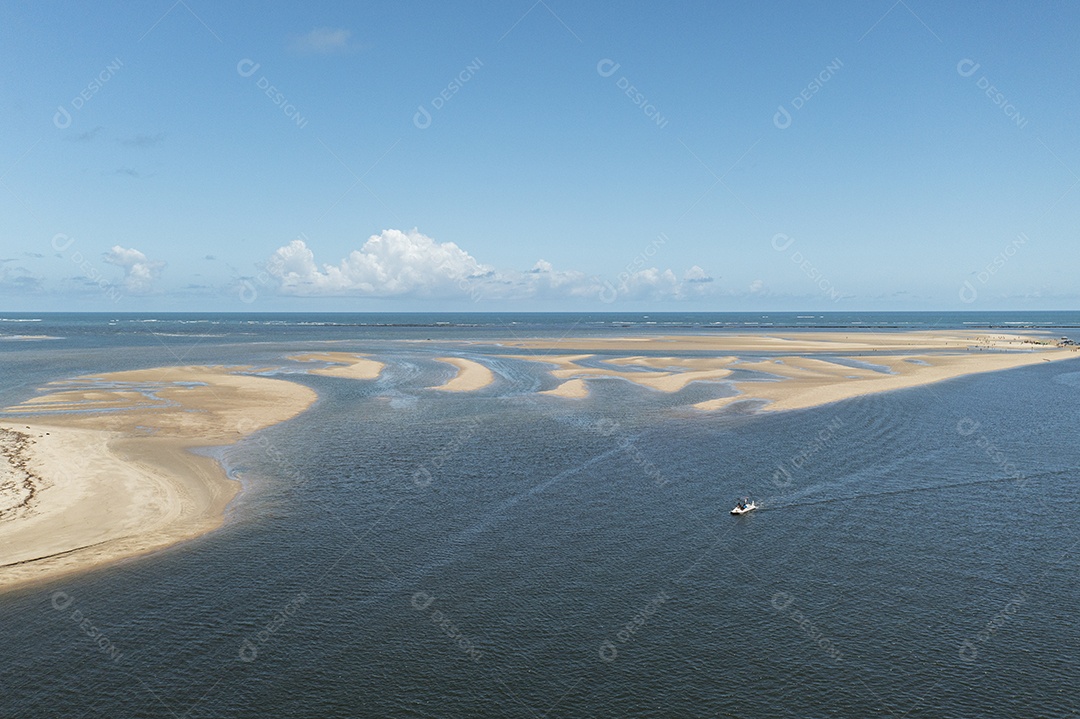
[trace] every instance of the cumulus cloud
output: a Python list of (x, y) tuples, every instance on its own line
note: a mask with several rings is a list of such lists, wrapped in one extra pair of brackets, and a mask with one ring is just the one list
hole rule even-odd
[(493, 268), (483, 265), (452, 242), (438, 243), (414, 230), (408, 233), (395, 230), (387, 230), (379, 235), (372, 235), (359, 250), (355, 250), (335, 265), (317, 265), (313, 253), (302, 239), (296, 239), (274, 252), (267, 265), (268, 272), (279, 280), (281, 289), (285, 294), (304, 295), (358, 295), (382, 297), (408, 295), (425, 297), (452, 295), (460, 283), (474, 282), (494, 275)]
[(680, 279), (673, 271), (650, 268), (620, 275), (617, 284), (576, 270), (560, 270), (541, 258), (528, 271), (500, 270), (481, 262), (453, 242), (440, 243), (414, 229), (408, 232), (390, 229), (368, 238), (365, 243), (335, 264), (317, 263), (314, 252), (302, 238), (277, 249), (265, 264), (266, 274), (275, 280), (279, 293), (297, 296), (349, 296), (382, 297), (502, 299), (584, 299), (611, 302), (617, 299), (678, 299), (702, 295), (713, 280), (702, 268), (694, 266)]
[(619, 282), (616, 286), (621, 299), (646, 300), (686, 299), (704, 296), (711, 292), (710, 283), (714, 283), (714, 278), (709, 275), (700, 267), (696, 265), (684, 272), (681, 280), (672, 269), (646, 268), (630, 273), (621, 273)]
[(351, 41), (352, 32), (346, 28), (316, 28), (305, 34), (297, 37), (293, 41), (292, 46), (295, 51), (307, 54), (319, 54), (326, 55), (347, 52), (353, 48)]
[(162, 261), (152, 261), (142, 252), (133, 248), (126, 248), (116, 245), (111, 248), (104, 256), (104, 261), (124, 269), (123, 288), (130, 294), (145, 294), (151, 292), (166, 263)]

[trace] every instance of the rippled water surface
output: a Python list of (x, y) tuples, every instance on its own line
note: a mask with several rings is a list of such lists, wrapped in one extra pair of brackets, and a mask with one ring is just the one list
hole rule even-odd
[[(3, 347), (4, 404), (27, 398), (45, 382), (90, 372), (181, 363), (266, 363), (332, 338), (336, 349), (368, 351), (389, 365), (376, 382), (289, 374), (320, 393), (311, 411), (220, 451), (220, 458), (245, 487), (222, 530), (164, 552), (0, 597), (7, 652), (0, 666), (0, 716), (176, 717), (626, 717), (857, 717), (1070, 717), (1080, 713), (1080, 586), (1077, 582), (1080, 504), (1080, 360), (1034, 366), (782, 414), (698, 413), (685, 405), (725, 393), (724, 385), (698, 383), (670, 396), (613, 379), (597, 382), (587, 400), (562, 400), (534, 394), (554, 385), (540, 366), (504, 357), (485, 361), (498, 374), (496, 384), (472, 394), (427, 391), (453, 371), (433, 357), (470, 352), (456, 344), (406, 342), (412, 333), (349, 339), (338, 334), (284, 337), (264, 329), (255, 339), (110, 335), (107, 322), (76, 340), (9, 343)], [(735, 497), (757, 497), (762, 511), (738, 519), (727, 514)]]

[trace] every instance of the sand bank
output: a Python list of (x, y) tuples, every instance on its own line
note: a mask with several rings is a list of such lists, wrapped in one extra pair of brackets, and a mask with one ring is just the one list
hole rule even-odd
[(739, 368), (754, 369), (783, 377), (779, 382), (736, 382), (739, 396), (714, 399), (695, 404), (698, 409), (711, 410), (723, 407), (737, 401), (751, 399), (768, 401), (763, 411), (777, 411), (813, 407), (863, 395), (931, 384), (952, 378), (1013, 368), (1044, 362), (1080, 357), (1076, 351), (1063, 349), (1028, 353), (989, 353), (954, 355), (946, 354), (932, 354), (898, 357), (877, 356), (870, 358), (851, 357), (886, 365), (893, 373), (888, 374), (861, 368), (853, 368), (811, 358), (799, 357), (783, 357), (776, 361), (742, 364)]
[(933, 350), (1028, 349), (1053, 346), (1055, 342), (1044, 334), (994, 333), (951, 330), (907, 332), (834, 332), (804, 331), (773, 333), (763, 330), (755, 334), (727, 334), (679, 336), (584, 338), (509, 340), (499, 343), (502, 347), (555, 351), (562, 353), (593, 353), (599, 351), (621, 351), (636, 353), (643, 350), (678, 353), (685, 351), (710, 351), (727, 354), (758, 352), (782, 354), (856, 352), (892, 352)]
[[(571, 387), (560, 386), (543, 394), (572, 398), (587, 395), (586, 381), (611, 376), (664, 392), (676, 392), (697, 381), (729, 381), (739, 394), (693, 404), (697, 409), (714, 410), (742, 400), (763, 400), (766, 412), (816, 406), (866, 394), (925, 385), (965, 375), (1002, 370), (1042, 362), (1080, 357), (1077, 348), (1056, 348), (1056, 342), (1040, 334), (1012, 334), (954, 331), (874, 333), (809, 332), (778, 335), (730, 335), (652, 338), (648, 349), (674, 353), (670, 356), (600, 357), (586, 352), (642, 349), (642, 338), (564, 338), (557, 341), (535, 340), (504, 342), (502, 346), (548, 351), (574, 349), (585, 354), (510, 355), (514, 358), (553, 365), (552, 376), (582, 383)], [(754, 381), (733, 379), (734, 372), (746, 370), (754, 372)], [(714, 351), (718, 356), (676, 356), (678, 352), (698, 353)], [(581, 366), (582, 359), (602, 359), (602, 366)], [(855, 366), (844, 365), (843, 360), (850, 360)]]
[(239, 488), (213, 459), (191, 453), (190, 448), (229, 444), (248, 434), (299, 414), (317, 398), (312, 390), (288, 381), (235, 374), (239, 367), (170, 367), (85, 377), (49, 386), (54, 392), (6, 409), (0, 432), (4, 480), (0, 485), (0, 591), (22, 582), (48, 578), (148, 552), (212, 530), (222, 523), (224, 508)]
[(332, 364), (337, 366), (318, 368), (309, 370), (309, 374), (365, 380), (377, 379), (385, 367), (384, 363), (369, 359), (366, 355), (343, 352), (326, 352), (322, 353), (310, 353), (290, 356), (286, 359), (301, 362), (323, 362)]
[(582, 398), (588, 396), (589, 392), (588, 387), (584, 380), (578, 379), (573, 379), (562, 383), (552, 389), (538, 392), (538, 394), (549, 396), (568, 398)]
[[(579, 364), (581, 360), (595, 358), (595, 354), (547, 355), (541, 357), (529, 355), (511, 355), (510, 358), (546, 363), (556, 366), (550, 373), (558, 379), (567, 379), (577, 383), (568, 387), (561, 386), (540, 393), (563, 397), (582, 397), (588, 394), (584, 379), (615, 377), (663, 392), (677, 392), (694, 381), (715, 381), (729, 376), (732, 372), (721, 359), (710, 358), (698, 359), (632, 357), (628, 358), (603, 358), (605, 367), (586, 367)], [(652, 369), (656, 371), (643, 371), (639, 368)], [(619, 369), (622, 365), (628, 369)]]
[(442, 385), (431, 387), (431, 389), (453, 392), (465, 392), (478, 390), (491, 384), (495, 378), (493, 373), (485, 366), (475, 361), (454, 357), (439, 357), (438, 361), (450, 364), (457, 368), (457, 375)]

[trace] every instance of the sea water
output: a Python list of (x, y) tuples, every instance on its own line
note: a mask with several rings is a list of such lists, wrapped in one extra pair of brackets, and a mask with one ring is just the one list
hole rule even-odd
[[(152, 555), (7, 593), (0, 600), (6, 655), (0, 666), (0, 716), (23, 717), (399, 717), (453, 716), (568, 717), (1073, 716), (1080, 712), (1079, 443), (1080, 360), (1035, 365), (786, 413), (696, 412), (688, 404), (729, 393), (722, 384), (698, 383), (668, 395), (615, 379), (594, 381), (588, 399), (568, 400), (536, 395), (555, 384), (542, 367), (459, 341), (680, 331), (707, 334), (774, 322), (776, 327), (892, 329), (1043, 328), (1077, 339), (1077, 313), (924, 314), (827, 315), (11, 315), (39, 322), (0, 322), (0, 335), (56, 337), (0, 342), (0, 400), (6, 406), (35, 395), (46, 382), (91, 373), (174, 364), (246, 364), (277, 368), (320, 394), (310, 411), (214, 453), (243, 485), (221, 530)], [(377, 381), (298, 374), (282, 357), (295, 351), (367, 351), (388, 366)], [(432, 392), (454, 372), (434, 357), (474, 352), (497, 373), (496, 383), (472, 394)], [(736, 497), (754, 496), (763, 509), (739, 519), (727, 514)]]

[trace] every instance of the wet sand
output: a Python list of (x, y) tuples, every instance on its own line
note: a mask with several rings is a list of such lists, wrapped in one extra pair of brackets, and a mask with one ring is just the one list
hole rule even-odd
[(297, 415), (317, 398), (312, 390), (288, 381), (237, 374), (238, 367), (170, 367), (90, 376), (55, 384), (52, 392), (7, 409), (0, 430), (4, 482), (0, 486), (0, 591), (21, 583), (53, 577), (139, 555), (199, 535), (221, 526), (225, 507), (239, 489), (214, 459), (192, 453), (191, 448), (230, 444), (244, 436)]

